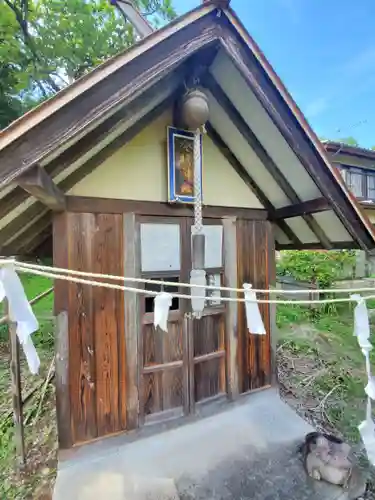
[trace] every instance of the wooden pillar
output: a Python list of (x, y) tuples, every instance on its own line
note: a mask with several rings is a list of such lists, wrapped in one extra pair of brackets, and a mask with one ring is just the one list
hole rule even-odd
[[(10, 348), (10, 365), (11, 385), (13, 412), (13, 416), (15, 431), (15, 444), (17, 459), (17, 468), (22, 470), (26, 462), (24, 434), (23, 408), (21, 384), (20, 361), (19, 346), (19, 342), (16, 331), (16, 324), (8, 320), (8, 324)], [(9, 304), (7, 299), (5, 299), (5, 315), (9, 316)]]
[[(270, 332), (270, 344), (271, 374), (270, 381), (271, 385), (278, 385), (277, 367), (276, 356), (279, 334), (276, 322), (277, 304), (268, 304), (270, 322), (269, 326)], [(268, 252), (267, 261), (268, 259), (268, 270), (269, 276), (268, 275), (269, 289), (276, 289), (276, 258), (275, 241), (271, 222), (267, 222), (267, 230)], [(268, 298), (275, 299), (278, 295), (269, 293)]]
[[(139, 398), (140, 396), (139, 365), (142, 355), (141, 346), (137, 345), (141, 332), (141, 317), (140, 298), (139, 294), (124, 291), (124, 295), (126, 358), (126, 371), (127, 379), (126, 383), (127, 391), (127, 423), (128, 429), (134, 429), (138, 427), (139, 423)], [(125, 277), (140, 277), (140, 241), (139, 228), (134, 213), (126, 213), (124, 216), (124, 273)], [(125, 281), (125, 286), (138, 287), (138, 283), (130, 283)]]
[[(238, 315), (238, 302), (227, 302), (226, 323), (227, 376), (228, 386), (228, 394), (231, 399), (236, 399), (239, 394), (239, 381), (238, 358), (238, 331), (237, 327)], [(223, 227), (224, 271), (225, 281), (225, 286), (233, 288), (237, 288), (237, 249), (236, 226), (236, 217), (225, 217), (222, 219)], [(234, 292), (229, 292), (228, 297), (237, 298), (238, 294)]]
[(69, 377), (69, 341), (68, 314), (65, 310), (56, 315), (55, 324), (55, 357), (56, 389), (56, 407), (58, 434), (59, 449), (67, 449), (72, 446), (71, 423), (70, 398)]

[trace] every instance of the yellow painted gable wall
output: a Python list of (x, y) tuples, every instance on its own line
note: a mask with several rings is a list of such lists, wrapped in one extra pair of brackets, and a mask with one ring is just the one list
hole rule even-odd
[[(72, 195), (119, 199), (151, 201), (167, 201), (167, 127), (171, 122), (171, 112), (167, 112), (147, 127), (130, 142), (121, 148), (92, 172), (73, 187), (68, 194)], [(209, 138), (205, 136), (203, 144), (203, 203), (209, 205), (248, 208), (264, 208), (260, 202)]]

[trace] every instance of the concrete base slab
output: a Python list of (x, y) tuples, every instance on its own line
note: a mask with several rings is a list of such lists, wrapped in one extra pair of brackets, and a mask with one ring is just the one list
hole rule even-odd
[(113, 446), (113, 450), (91, 455), (87, 453), (80, 461), (74, 460), (63, 464), (58, 473), (54, 496), (54, 500), (96, 500), (107, 498), (114, 500), (176, 499), (261, 500), (320, 500), (347, 499), (342, 490), (312, 480), (306, 476), (296, 450), (298, 444), (312, 428), (281, 400), (276, 389), (269, 389), (248, 396), (236, 404), (228, 405), (227, 409), (217, 414), (171, 430), (120, 446)]
[(75, 496), (69, 498), (76, 498), (80, 500), (106, 499), (117, 500), (129, 499), (134, 500), (150, 500), (154, 499), (177, 500), (180, 498), (173, 479), (161, 478), (148, 478), (132, 476), (128, 476), (125, 474), (106, 471), (98, 474), (94, 477), (88, 477), (84, 485), (83, 483)]

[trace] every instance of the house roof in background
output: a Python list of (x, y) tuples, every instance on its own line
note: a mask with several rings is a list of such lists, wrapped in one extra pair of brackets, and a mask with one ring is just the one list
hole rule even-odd
[(330, 153), (336, 153), (336, 154), (340, 153), (354, 156), (361, 157), (368, 159), (373, 160), (375, 159), (375, 150), (350, 145), (336, 141), (323, 140), (322, 142), (326, 150)]
[(46, 206), (28, 196), (23, 189), (15, 185), (26, 171), (41, 165), (61, 190), (66, 192), (101, 163), (174, 102), (183, 91), (185, 81), (197, 65), (203, 65), (206, 71), (202, 76), (202, 83), (208, 90), (211, 114), (208, 130), (212, 139), (236, 170), (248, 183), (270, 214), (279, 248), (338, 248), (354, 246), (370, 250), (375, 248), (375, 235), (372, 225), (347, 188), (341, 176), (330, 162), (325, 149), (278, 77), (232, 9), (224, 9), (219, 16), (214, 3), (207, 2), (148, 36), (129, 49), (109, 60), (0, 132), (0, 186), (5, 187), (0, 198), (0, 239), (3, 243), (2, 251), (16, 253), (17, 248), (25, 248), (25, 233), (29, 248), (36, 244), (33, 238), (37, 225), (39, 233), (47, 235), (52, 216)]

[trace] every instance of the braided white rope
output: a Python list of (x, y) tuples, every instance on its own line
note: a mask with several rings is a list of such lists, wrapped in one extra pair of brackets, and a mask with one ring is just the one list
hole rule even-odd
[(199, 128), (195, 131), (194, 138), (194, 223), (193, 230), (196, 235), (201, 232), (203, 227), (202, 212), (202, 198), (201, 175), (201, 133)]
[[(203, 288), (208, 290), (234, 292), (235, 293), (244, 293), (244, 288), (235, 288), (212, 285), (198, 285), (180, 282), (171, 282), (164, 280), (159, 280), (143, 278), (118, 276), (114, 275), (87, 272), (57, 267), (45, 266), (36, 264), (20, 262), (14, 259), (0, 259), (0, 265), (13, 264), (32, 271), (33, 269), (50, 272), (87, 277), (129, 282), (168, 286), (179, 288)], [(367, 292), (375, 292), (375, 287), (367, 287), (365, 288), (325, 289), (300, 289), (294, 290), (274, 289), (259, 289), (251, 288), (255, 293), (281, 295), (315, 293), (330, 293), (343, 294)]]
[(368, 311), (363, 297), (356, 294), (350, 297), (357, 300), (357, 305), (354, 310), (354, 334), (357, 338), (359, 346), (364, 356), (367, 378), (367, 384), (364, 390), (367, 396), (366, 412), (365, 420), (360, 423), (358, 428), (370, 462), (375, 466), (375, 426), (372, 417), (372, 400), (375, 399), (375, 384), (371, 373), (370, 356), (370, 352), (372, 349), (372, 345), (370, 341), (370, 327)]
[[(32, 268), (28, 268), (27, 265), (19, 266), (16, 262), (15, 267), (18, 271), (25, 273), (29, 273), (50, 278), (63, 280), (90, 285), (132, 292), (150, 296), (157, 296), (160, 292), (129, 287), (112, 283), (106, 283), (102, 281), (93, 281), (57, 273), (58, 272), (48, 272), (39, 270)], [(256, 298), (253, 300), (242, 298), (222, 297), (219, 298), (223, 302), (255, 302), (267, 304), (289, 304), (300, 305), (317, 304), (340, 303), (345, 303), (356, 302), (356, 300), (351, 297), (346, 297), (335, 299), (300, 300), (278, 300), (260, 299)], [(187, 294), (171, 293), (172, 297), (191, 300), (192, 296)], [(375, 299), (375, 295), (370, 295), (362, 299), (367, 300)], [(206, 295), (201, 297), (194, 297), (201, 299), (207, 299)], [(105, 275), (98, 275), (102, 278)], [(245, 290), (241, 289), (243, 294)], [(121, 281), (125, 281), (123, 277)]]

